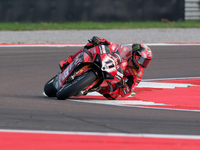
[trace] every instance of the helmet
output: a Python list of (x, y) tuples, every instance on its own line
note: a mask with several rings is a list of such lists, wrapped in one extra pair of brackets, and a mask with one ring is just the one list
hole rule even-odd
[(136, 43), (132, 45), (132, 61), (134, 65), (138, 68), (140, 67), (147, 68), (149, 64), (150, 63), (153, 56), (151, 49), (148, 46), (141, 44)]

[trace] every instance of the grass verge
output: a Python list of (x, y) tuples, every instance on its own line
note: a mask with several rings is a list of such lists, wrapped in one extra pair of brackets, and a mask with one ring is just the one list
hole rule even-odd
[(139, 29), (158, 28), (200, 28), (200, 21), (195, 21), (175, 22), (170, 22), (166, 21), (162, 22), (153, 22), (150, 21), (146, 22), (110, 22), (106, 23), (98, 22), (75, 22), (55, 23), (17, 23), (19, 22), (13, 23), (0, 23), (0, 31), (11, 31), (34, 30), (81, 30), (90, 30), (115, 29)]

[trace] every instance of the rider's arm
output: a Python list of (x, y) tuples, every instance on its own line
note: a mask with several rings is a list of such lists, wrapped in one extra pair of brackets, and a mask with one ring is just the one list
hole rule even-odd
[(119, 95), (122, 97), (126, 97), (130, 95), (134, 89), (135, 87), (136, 86), (137, 86), (142, 79), (142, 74), (143, 73), (139, 72), (140, 75), (129, 75), (128, 77), (124, 77), (121, 81), (114, 86), (114, 91), (112, 93), (108, 93), (104, 94), (104, 98), (105, 97), (108, 99), (112, 99), (112, 100), (116, 99)]
[[(128, 87), (127, 83), (129, 84), (130, 81), (129, 78), (127, 82), (125, 82), (125, 79), (122, 79), (120, 82), (114, 85), (113, 86), (113, 92), (111, 93), (108, 92), (109, 91), (107, 88), (107, 92), (105, 92), (103, 92), (104, 97), (108, 98), (106, 99), (115, 100), (120, 95), (123, 97), (130, 95), (131, 90), (129, 86)], [(133, 81), (130, 82), (133, 83)]]
[(120, 86), (119, 90), (119, 94), (123, 97), (129, 96), (131, 93), (132, 91), (133, 93), (134, 88), (139, 84), (142, 79), (143, 71), (143, 69), (139, 70), (138, 69), (137, 73), (135, 73), (131, 75), (130, 74), (127, 78), (127, 82), (122, 86)]
[(132, 78), (128, 78), (126, 83), (124, 79), (122, 79), (122, 80), (119, 84), (118, 82), (119, 88), (118, 87), (119, 96), (120, 94), (122, 98), (123, 97), (130, 95), (131, 91), (131, 86), (129, 86), (129, 83), (133, 85), (133, 81)]
[[(110, 45), (111, 43), (104, 38), (95, 36), (94, 36), (89, 40), (88, 40), (89, 42), (83, 47), (87, 49), (88, 49), (100, 44), (106, 45)], [(59, 65), (61, 69), (62, 70), (66, 68), (73, 60), (79, 53), (83, 52), (82, 48), (81, 50), (80, 50), (74, 54), (70, 56), (67, 60), (64, 60), (59, 63)]]
[(124, 79), (123, 78), (120, 82), (112, 86), (115, 87), (112, 89), (114, 89), (112, 93), (107, 92), (103, 94), (107, 99), (114, 100), (120, 96), (120, 94), (122, 98), (123, 97), (130, 95), (131, 90), (130, 89), (128, 85), (127, 87), (127, 82), (126, 84)]

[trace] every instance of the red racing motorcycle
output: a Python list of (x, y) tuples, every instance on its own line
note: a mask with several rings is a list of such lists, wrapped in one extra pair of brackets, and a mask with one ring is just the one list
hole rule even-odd
[(120, 56), (115, 54), (111, 52), (109, 46), (103, 45), (99, 45), (101, 46), (96, 46), (88, 50), (89, 49), (83, 49), (83, 52), (79, 53), (75, 58), (73, 61), (66, 69), (59, 73), (45, 84), (44, 89), (44, 93), (49, 97), (56, 97), (60, 100), (64, 100), (71, 97), (72, 96), (76, 96), (85, 95), (89, 92), (97, 91), (99, 88), (108, 86), (110, 90), (110, 92), (113, 92), (112, 85), (113, 84), (120, 82), (123, 77), (123, 75), (119, 70), (118, 64), (118, 60), (121, 59)]

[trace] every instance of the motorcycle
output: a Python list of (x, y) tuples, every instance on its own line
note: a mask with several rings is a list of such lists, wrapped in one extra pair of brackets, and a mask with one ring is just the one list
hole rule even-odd
[(83, 49), (83, 52), (79, 53), (74, 59), (72, 63), (69, 64), (67, 68), (60, 72), (45, 84), (44, 89), (44, 93), (49, 97), (57, 97), (57, 99), (62, 100), (68, 99), (72, 96), (77, 96), (86, 95), (90, 92), (97, 91), (101, 88), (104, 87), (109, 87), (110, 93), (114, 92), (113, 91), (112, 84), (114, 84), (120, 82), (123, 77), (123, 73), (120, 72), (120, 67), (119, 69), (118, 64), (121, 58), (117, 52), (112, 52), (110, 51), (110, 47), (105, 45), (99, 45), (89, 49)]

